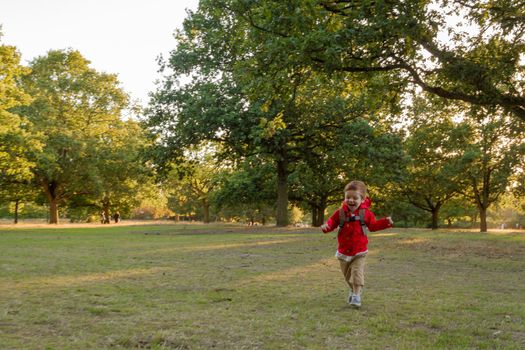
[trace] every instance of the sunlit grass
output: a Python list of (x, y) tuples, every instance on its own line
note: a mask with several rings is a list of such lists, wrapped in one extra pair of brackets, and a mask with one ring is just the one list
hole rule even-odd
[(488, 233), (393, 229), (371, 235), (362, 310), (352, 310), (346, 303), (347, 290), (334, 255), (336, 242), (333, 235), (323, 235), (316, 229), (283, 229), (226, 225), (100, 226), (83, 228), (0, 228), (0, 349), (381, 349), (522, 349), (525, 345), (525, 277), (525, 234), (509, 232)]

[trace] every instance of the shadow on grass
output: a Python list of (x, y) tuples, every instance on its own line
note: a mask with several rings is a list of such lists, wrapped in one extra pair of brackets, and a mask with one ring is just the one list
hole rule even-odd
[(74, 287), (85, 284), (117, 280), (122, 279), (135, 278), (165, 272), (173, 268), (163, 267), (155, 267), (151, 268), (140, 268), (105, 272), (101, 273), (81, 274), (83, 275), (56, 276), (33, 278), (17, 282), (3, 282), (0, 288), (0, 293), (17, 292), (31, 290), (37, 290), (41, 291), (51, 289), (66, 287)]

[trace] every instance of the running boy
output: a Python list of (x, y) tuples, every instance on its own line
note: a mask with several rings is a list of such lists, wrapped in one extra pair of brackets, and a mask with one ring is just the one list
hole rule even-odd
[(345, 195), (345, 199), (340, 209), (334, 212), (325, 224), (320, 227), (325, 234), (339, 227), (338, 238), (338, 248), (335, 256), (339, 259), (341, 270), (347, 283), (350, 287), (348, 302), (353, 307), (361, 307), (361, 292), (364, 285), (364, 272), (366, 255), (368, 251), (367, 246), (368, 242), (367, 231), (377, 231), (392, 227), (393, 223), (392, 219), (388, 217), (376, 220), (374, 215), (369, 209), (371, 201), (367, 196), (367, 192), (366, 185), (361, 181), (353, 181), (346, 185), (344, 191)]

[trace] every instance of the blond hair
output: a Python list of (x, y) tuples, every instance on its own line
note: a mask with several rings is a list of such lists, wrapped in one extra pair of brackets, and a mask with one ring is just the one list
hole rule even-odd
[(367, 197), (367, 188), (364, 182), (358, 180), (354, 180), (349, 183), (345, 186), (344, 191), (345, 193), (350, 190), (355, 191), (359, 193), (363, 199)]

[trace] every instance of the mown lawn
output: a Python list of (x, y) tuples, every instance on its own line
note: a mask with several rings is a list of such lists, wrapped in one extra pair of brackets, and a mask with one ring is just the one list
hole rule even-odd
[(324, 236), (316, 229), (284, 229), (219, 225), (209, 226), (200, 225), (114, 226), (109, 227), (77, 228), (0, 228), (0, 349), (521, 349), (525, 348), (525, 233), (481, 233), (392, 229), (371, 235), (363, 307), (359, 310), (351, 309), (346, 303), (347, 290), (334, 257), (335, 245), (334, 234)]

